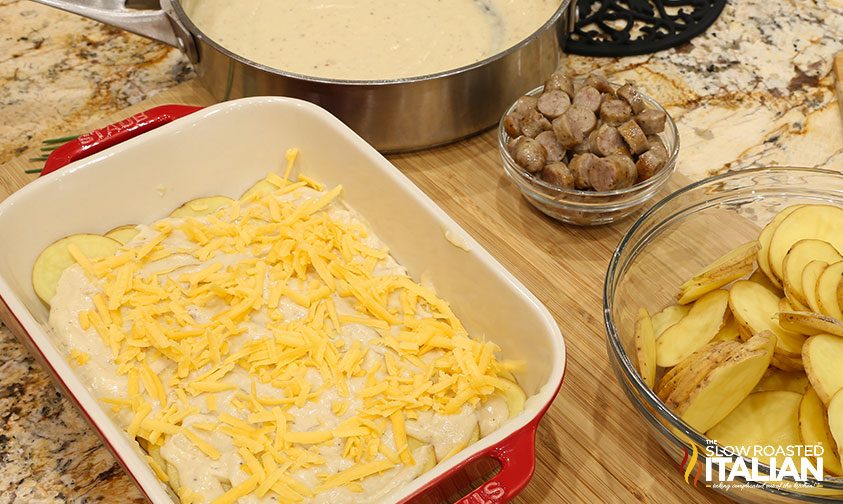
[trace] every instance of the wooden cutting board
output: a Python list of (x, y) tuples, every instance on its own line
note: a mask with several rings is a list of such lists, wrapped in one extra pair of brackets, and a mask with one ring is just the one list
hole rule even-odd
[[(696, 489), (685, 483), (677, 464), (663, 452), (618, 385), (607, 356), (602, 311), (602, 284), (609, 260), (624, 231), (632, 224), (632, 218), (614, 225), (592, 228), (566, 226), (549, 219), (529, 205), (503, 173), (493, 130), (458, 143), (422, 152), (390, 156), (390, 160), (481, 243), (551, 310), (565, 335), (569, 353), (568, 368), (562, 390), (543, 420), (537, 436), (537, 468), (533, 479), (516, 503), (676, 502), (691, 503), (730, 502), (708, 489)], [(110, 123), (150, 107), (168, 103), (208, 105), (214, 101), (197, 83), (184, 83), (125, 110), (105, 122)], [(31, 151), (0, 167), (0, 201), (36, 177), (23, 172), (38, 165), (28, 161)], [(675, 188), (690, 182), (677, 173), (670, 185)], [(72, 132), (55, 131), (56, 138)], [(105, 124), (91, 124), (91, 129)]]

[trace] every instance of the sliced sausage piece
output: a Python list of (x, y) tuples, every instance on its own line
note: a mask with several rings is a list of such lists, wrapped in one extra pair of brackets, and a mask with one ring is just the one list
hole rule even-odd
[(550, 91), (546, 91), (538, 98), (537, 107), (539, 112), (551, 119), (561, 116), (571, 105), (570, 97), (563, 90), (554, 90)]
[(649, 146), (649, 150), (655, 150), (660, 153), (667, 159), (669, 155), (665, 145), (662, 139), (657, 135), (648, 135), (647, 138)]
[(568, 165), (569, 169), (574, 177), (575, 188), (583, 190), (590, 189), (592, 188), (589, 178), (589, 174), (592, 166), (599, 158), (595, 155), (591, 153), (575, 154)]
[(510, 138), (507, 142), (507, 149), (510, 154), (510, 155), (514, 156), (515, 148), (515, 146), (520, 138), (520, 136), (515, 138)]
[(511, 137), (516, 137), (521, 135), (520, 117), (517, 113), (513, 112), (504, 117), (503, 122), (504, 129), (507, 134)]
[(629, 104), (622, 100), (616, 99), (604, 100), (600, 107), (600, 117), (603, 121), (612, 126), (618, 126), (629, 120), (632, 115), (632, 110)]
[(634, 120), (631, 119), (618, 126), (618, 131), (630, 149), (633, 154), (640, 154), (648, 150), (650, 146), (647, 136)]
[(617, 155), (613, 155), (601, 158), (594, 162), (589, 171), (589, 181), (596, 191), (602, 192), (626, 188), (634, 184), (636, 180), (636, 168), (635, 164), (629, 156)]
[(638, 90), (630, 83), (626, 83), (617, 90), (617, 95), (626, 101), (631, 107), (634, 114), (638, 114), (644, 110), (646, 105)]
[(608, 80), (602, 75), (593, 74), (586, 77), (585, 84), (592, 87), (596, 89), (601, 93), (607, 93), (614, 96), (615, 92), (614, 89)]
[(638, 182), (641, 182), (650, 178), (663, 168), (665, 166), (667, 159), (666, 153), (659, 152), (658, 147), (644, 152), (638, 159), (636, 166), (638, 173)]
[(577, 107), (572, 105), (564, 114), (553, 121), (553, 130), (562, 146), (566, 148), (571, 148), (578, 144), (582, 143), (588, 133), (592, 131), (596, 124), (596, 117), (591, 111)]
[(629, 155), (629, 151), (626, 146), (623, 138), (620, 134), (617, 128), (607, 124), (603, 124), (589, 136), (588, 141), (591, 148), (592, 152), (600, 156), (608, 156), (614, 154), (620, 154)]
[(545, 131), (536, 136), (536, 140), (544, 146), (547, 152), (547, 162), (550, 163), (561, 161), (564, 157), (566, 153), (566, 149), (560, 144), (553, 131)]
[(579, 89), (575, 94), (572, 103), (573, 105), (592, 112), (596, 113), (601, 105), (602, 97), (599, 91), (593, 87), (586, 85)]
[(512, 154), (514, 159), (517, 164), (529, 172), (533, 173), (541, 171), (546, 163), (547, 159), (547, 150), (538, 141), (532, 138), (522, 136), (515, 143)]
[(592, 151), (589, 143), (589, 139), (585, 138), (582, 142), (576, 145), (569, 149), (572, 153), (576, 154), (591, 153)]
[(664, 131), (666, 119), (666, 114), (660, 110), (650, 109), (646, 109), (635, 116), (635, 120), (644, 132), (648, 135), (659, 133)]
[(545, 91), (552, 91), (557, 90), (565, 92), (571, 99), (574, 95), (574, 86), (570, 77), (564, 73), (557, 71), (550, 75), (550, 77), (545, 81), (544, 88)]
[(546, 165), (541, 172), (541, 178), (545, 181), (556, 186), (566, 188), (574, 188), (574, 175), (565, 163), (561, 162), (553, 162)]
[(522, 116), (523, 116), (537, 109), (538, 97), (525, 95), (521, 97), (516, 101), (515, 105), (514, 112)]
[(534, 138), (542, 132), (552, 129), (550, 121), (542, 114), (537, 110), (532, 110), (532, 111), (523, 116), (520, 120), (521, 133), (529, 137)]

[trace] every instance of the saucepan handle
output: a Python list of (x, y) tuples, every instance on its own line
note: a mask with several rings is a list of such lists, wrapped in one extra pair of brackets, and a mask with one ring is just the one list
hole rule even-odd
[(155, 10), (142, 10), (125, 8), (125, 0), (99, 0), (95, 3), (88, 0), (33, 0), (39, 3), (98, 21), (178, 48), (184, 52), (192, 61), (196, 61), (196, 52), (193, 38), (180, 22), (169, 15), (167, 9), (170, 5), (168, 0), (162, 0), (161, 4), (163, 8)]
[(203, 107), (183, 105), (162, 105), (134, 115), (128, 118), (83, 135), (63, 145), (50, 154), (40, 175), (43, 176), (57, 170), (70, 163), (86, 157), (180, 118), (201, 109)]
[[(530, 480), (535, 470), (535, 437), (538, 423), (537, 419), (495, 445), (469, 459), (462, 465), (443, 475), (421, 492), (425, 493), (437, 494), (437, 487), (447, 488), (451, 479), (464, 467), (481, 458), (492, 458), (500, 464), (500, 471), (493, 477), (465, 495), (455, 504), (496, 504), (509, 502), (525, 487)], [(412, 496), (408, 502), (414, 502)]]

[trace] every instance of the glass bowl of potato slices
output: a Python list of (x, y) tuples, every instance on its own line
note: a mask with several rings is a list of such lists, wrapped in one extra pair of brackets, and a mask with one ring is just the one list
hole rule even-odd
[(652, 436), (679, 465), (676, 476), (695, 486), (709, 486), (738, 502), (843, 502), (843, 314), (843, 173), (807, 168), (776, 167), (743, 170), (709, 178), (672, 193), (641, 216), (622, 239), (609, 265), (604, 290), (604, 311), (609, 353), (616, 375), (630, 400), (651, 427)]

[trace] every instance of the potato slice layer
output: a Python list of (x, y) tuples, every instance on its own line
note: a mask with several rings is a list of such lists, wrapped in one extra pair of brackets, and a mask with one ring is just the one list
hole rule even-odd
[(212, 214), (222, 207), (229, 205), (233, 203), (233, 199), (223, 196), (211, 196), (192, 200), (185, 203), (170, 214), (170, 217), (178, 218), (199, 217)]
[(795, 205), (786, 208), (779, 212), (761, 232), (758, 239), (759, 247), (757, 257), (758, 268), (766, 275), (771, 284), (780, 289), (784, 286), (773, 272), (770, 264), (769, 253), (771, 240), (776, 230), (783, 220), (798, 209), (805, 205)]
[(40, 299), (48, 304), (55, 294), (58, 283), (62, 274), (67, 268), (76, 263), (76, 260), (70, 252), (69, 247), (74, 247), (90, 261), (94, 261), (103, 258), (113, 256), (122, 245), (119, 241), (104, 236), (91, 234), (77, 234), (60, 239), (44, 249), (35, 261), (32, 273), (32, 282), (34, 290)]
[(666, 330), (677, 323), (689, 313), (691, 306), (687, 305), (672, 305), (651, 316), (655, 334), (657, 338)]
[(809, 312), (780, 312), (778, 315), (780, 324), (792, 331), (797, 331), (807, 335), (813, 335), (825, 333), (837, 336), (843, 338), (843, 321), (819, 313)]
[(813, 388), (809, 388), (801, 399), (799, 410), (799, 422), (802, 444), (807, 445), (820, 445), (823, 449), (823, 470), (839, 475), (843, 474), (837, 446), (830, 432), (826, 408)]
[(815, 239), (828, 242), (838, 251), (843, 249), (843, 208), (829, 205), (806, 205), (797, 209), (784, 218), (775, 230), (770, 241), (769, 260), (771, 270), (778, 279), (783, 279), (783, 263), (787, 254), (794, 245), (801, 240), (808, 239)]
[(795, 298), (799, 304), (806, 306), (807, 300), (802, 284), (803, 271), (810, 262), (817, 260), (832, 263), (843, 260), (843, 258), (833, 246), (825, 241), (813, 239), (805, 239), (795, 243), (785, 257), (783, 264), (783, 283), (788, 298)]
[(753, 392), (774, 391), (789, 391), (804, 394), (810, 385), (807, 375), (802, 371), (791, 372), (774, 368), (770, 368), (765, 374), (754, 390)]
[(636, 323), (636, 350), (638, 361), (638, 367), (642, 377), (646, 385), (652, 388), (655, 384), (656, 370), (656, 347), (655, 332), (653, 326), (652, 320), (647, 310), (642, 308), (639, 313), (638, 319)]
[(838, 456), (841, 452), (843, 448), (843, 393), (838, 392), (827, 402), (827, 417), (829, 429), (837, 449)]
[(819, 311), (825, 315), (839, 319), (843, 319), (843, 312), (841, 312), (841, 307), (838, 301), (838, 288), (843, 280), (843, 261), (839, 261), (829, 265), (822, 273), (818, 279), (816, 289), (818, 305)]
[(768, 290), (758, 284), (747, 281), (737, 281), (729, 291), (729, 303), (733, 314), (739, 324), (748, 330), (752, 334), (756, 334), (766, 330), (773, 332), (776, 337), (777, 352), (792, 356), (799, 356), (805, 338), (801, 334), (784, 329), (776, 320), (775, 316), (779, 311), (779, 299)]
[(843, 386), (843, 338), (826, 334), (820, 334), (807, 339), (803, 353), (803, 361), (805, 365), (805, 371), (816, 393), (825, 404), (829, 404), (832, 398)]
[(686, 282), (680, 288), (678, 303), (682, 305), (695, 301), (708, 293), (720, 288), (737, 279), (749, 274), (752, 270), (759, 246), (758, 241), (752, 241), (736, 248), (716, 260), (702, 271)]
[[(799, 425), (799, 411), (802, 395), (794, 392), (786, 391), (768, 391), (750, 394), (730, 413), (721, 421), (707, 432), (707, 436), (720, 444), (735, 447), (769, 446), (779, 448), (802, 444)], [(764, 463), (769, 463), (769, 458), (759, 460)]]
[(820, 311), (816, 288), (820, 277), (829, 264), (824, 261), (812, 261), (804, 268), (802, 276), (802, 289), (806, 299), (806, 304), (811, 311), (818, 312)]
[(106, 237), (114, 239), (124, 245), (128, 243), (138, 235), (140, 231), (135, 225), (125, 225), (113, 229), (105, 234)]
[(727, 291), (718, 289), (705, 295), (697, 301), (686, 316), (663, 333), (656, 342), (657, 364), (662, 367), (674, 366), (713, 339), (722, 327), (724, 325), (729, 296)]
[(267, 180), (261, 180), (252, 186), (243, 193), (239, 199), (242, 201), (246, 201), (253, 197), (254, 197), (270, 193), (279, 189), (279, 187), (272, 183)]

